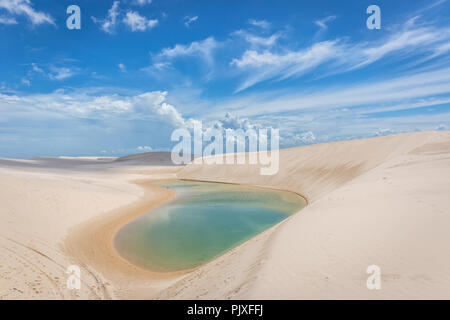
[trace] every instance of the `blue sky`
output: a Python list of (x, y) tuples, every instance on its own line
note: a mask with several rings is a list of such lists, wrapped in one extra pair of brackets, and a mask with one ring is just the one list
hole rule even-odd
[[(193, 122), (202, 120), (205, 126), (238, 129), (269, 127), (280, 129), (282, 147), (421, 130), (447, 130), (450, 126), (450, 1), (331, 1), (215, 1), (147, 0), (99, 1), (0, 0), (0, 157), (25, 158), (42, 155), (97, 155), (114, 156), (152, 150), (171, 150), (170, 135), (175, 128), (192, 126)], [(366, 7), (376, 3), (381, 9), (381, 30), (369, 30), (366, 26)], [(81, 8), (81, 30), (68, 30), (66, 8), (74, 3)]]

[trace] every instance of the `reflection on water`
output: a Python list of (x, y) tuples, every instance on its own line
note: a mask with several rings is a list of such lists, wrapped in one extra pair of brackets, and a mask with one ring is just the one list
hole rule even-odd
[(175, 191), (178, 195), (175, 199), (155, 209), (124, 226), (120, 229), (115, 238), (115, 246), (121, 256), (133, 263), (151, 270), (163, 272), (176, 271), (193, 268), (210, 260), (279, 222), (304, 207), (305, 203), (304, 199), (293, 193), (227, 184), (174, 180), (158, 182), (155, 184)]

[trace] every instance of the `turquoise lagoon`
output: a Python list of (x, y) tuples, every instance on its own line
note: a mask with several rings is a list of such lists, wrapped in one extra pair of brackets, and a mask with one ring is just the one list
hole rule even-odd
[(259, 233), (285, 219), (290, 215), (298, 211), (306, 205), (305, 200), (297, 194), (289, 192), (230, 184), (202, 182), (181, 180), (158, 181), (154, 184), (176, 191), (177, 195), (173, 200), (139, 217), (121, 228), (115, 236), (115, 246), (120, 255), (133, 264), (158, 272), (170, 272), (191, 269), (207, 262), (249, 239)]

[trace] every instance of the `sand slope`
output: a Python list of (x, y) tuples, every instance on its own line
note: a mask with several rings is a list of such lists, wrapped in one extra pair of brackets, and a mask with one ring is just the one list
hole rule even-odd
[[(450, 132), (433, 132), (429, 133), (415, 133), (333, 143), (290, 149), (281, 151), (280, 173), (272, 177), (260, 176), (256, 167), (238, 166), (212, 166), (190, 165), (181, 171), (179, 177), (262, 185), (290, 190), (306, 195), (310, 205), (277, 227), (268, 231), (199, 270), (163, 293), (160, 298), (255, 298), (259, 299), (346, 298), (450, 298), (450, 156)], [(382, 289), (371, 291), (366, 288), (367, 266), (376, 264), (382, 269)]]
[[(134, 296), (141, 286), (147, 286), (147, 297), (149, 283), (141, 280), (137, 286), (133, 281), (140, 272), (133, 272), (133, 266), (127, 265), (123, 266), (118, 256), (112, 250), (112, 243), (106, 238), (98, 239), (98, 235), (107, 236), (105, 227), (114, 230), (115, 224), (132, 215), (139, 209), (146, 211), (154, 205), (168, 200), (166, 191), (151, 189), (151, 193), (130, 181), (153, 177), (157, 179), (175, 177), (175, 169), (156, 167), (147, 168), (137, 167), (121, 167), (101, 166), (94, 163), (92, 168), (84, 163), (78, 167), (79, 159), (73, 165), (67, 164), (69, 160), (59, 161), (52, 159), (53, 169), (49, 168), (48, 161), (38, 163), (34, 160), (11, 160), (0, 164), (0, 299), (106, 299), (127, 297), (128, 291), (120, 285), (125, 281), (128, 286), (132, 286)], [(81, 268), (81, 290), (68, 290), (66, 284), (68, 275), (65, 270), (73, 263)], [(68, 240), (79, 236), (78, 231), (81, 227), (85, 231), (74, 249)], [(132, 277), (127, 276), (127, 272), (132, 272)], [(97, 264), (98, 259), (102, 259), (101, 264)], [(93, 239), (101, 240), (94, 244)], [(111, 266), (110, 259), (114, 261)]]
[[(70, 163), (71, 159), (44, 161), (0, 160), (0, 299), (35, 298), (191, 298), (209, 299), (222, 298), (292, 299), (305, 298), (450, 298), (450, 154), (450, 131), (414, 133), (285, 149), (280, 152), (280, 172), (273, 176), (260, 176), (258, 167), (241, 165), (189, 165), (185, 167), (164, 167), (113, 161)], [(114, 252), (111, 242), (114, 233), (124, 222), (173, 197), (168, 192), (148, 184), (135, 181), (177, 177), (181, 178), (241, 183), (290, 190), (306, 196), (310, 204), (297, 214), (211, 262), (190, 273), (162, 277), (129, 265)], [(82, 266), (83, 287), (80, 291), (67, 291), (65, 270), (70, 263)], [(382, 270), (382, 290), (369, 291), (366, 287), (366, 267), (377, 264)]]

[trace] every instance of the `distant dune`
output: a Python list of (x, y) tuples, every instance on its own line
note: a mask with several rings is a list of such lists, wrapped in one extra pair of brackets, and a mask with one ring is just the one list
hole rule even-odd
[(146, 152), (148, 153), (143, 153), (130, 155), (117, 158), (114, 162), (126, 162), (135, 164), (154, 165), (165, 165), (169, 166), (173, 165), (171, 158), (171, 152)]
[[(146, 153), (135, 154), (131, 155), (122, 157), (116, 159), (115, 162), (125, 162), (134, 164), (151, 165), (174, 166), (175, 166), (171, 159), (171, 152), (148, 152)], [(192, 156), (191, 159), (193, 159), (197, 156)]]
[[(93, 159), (68, 159), (0, 160), (0, 261), (0, 296), (4, 299), (58, 298), (75, 299), (155, 298), (224, 299), (397, 299), (450, 299), (450, 131), (439, 131), (394, 135), (368, 139), (328, 143), (280, 150), (280, 171), (275, 176), (261, 176), (257, 165), (203, 165), (171, 166), (170, 153), (149, 153), (101, 161)], [(194, 271), (177, 274), (156, 274), (132, 265), (118, 256), (113, 244), (114, 233), (126, 223), (175, 196), (173, 192), (154, 186), (150, 180), (176, 178), (238, 183), (292, 191), (304, 195), (308, 201), (308, 206), (296, 214)], [(72, 264), (81, 266), (82, 286), (80, 290), (68, 290), (66, 286), (66, 267)], [(381, 267), (381, 290), (368, 290), (366, 286), (367, 268), (370, 264)]]

